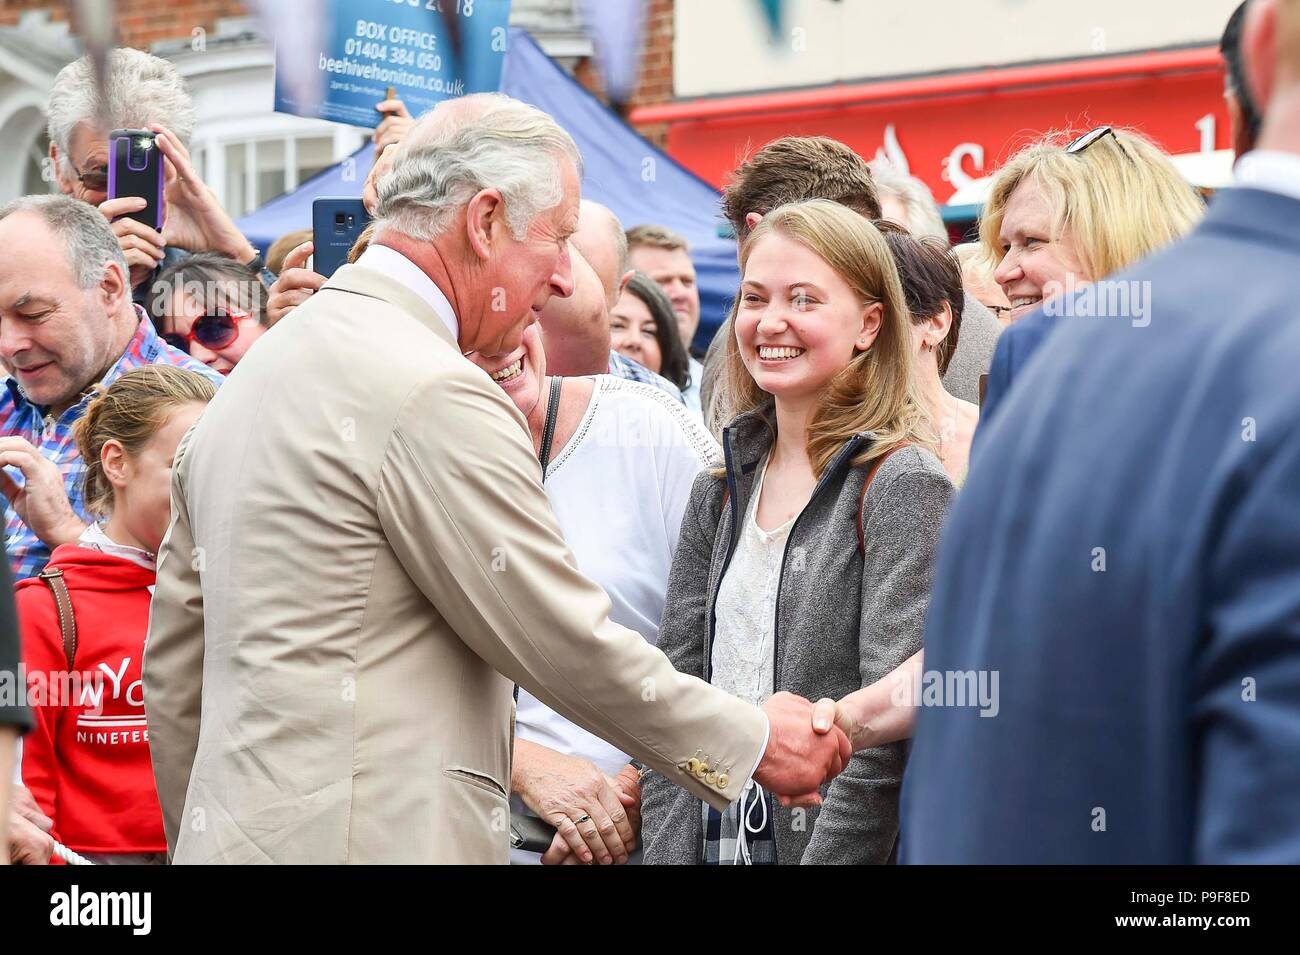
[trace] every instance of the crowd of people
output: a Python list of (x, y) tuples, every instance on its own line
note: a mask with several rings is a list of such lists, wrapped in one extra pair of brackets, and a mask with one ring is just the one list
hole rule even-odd
[[(629, 224), (581, 193), (582, 158), (571, 137), (544, 112), (500, 94), (466, 95), (416, 118), (390, 100), (364, 193), (372, 221), (333, 278), (313, 272), (310, 230), (289, 233), (263, 254), (247, 243), (188, 159), (194, 112), (175, 67), (140, 50), (113, 50), (101, 88), (88, 58), (66, 66), (49, 94), (50, 141), (59, 194), (24, 197), (0, 209), (1, 489), (16, 610), (0, 600), (0, 670), (20, 691), (0, 696), (0, 806), (14, 863), (513, 862), (520, 864), (744, 864), (1089, 861), (1295, 861), (1300, 841), (1293, 500), (1300, 482), (1286, 282), (1300, 244), (1300, 1), (1253, 0), (1236, 11), (1223, 38), (1239, 185), (1207, 204), (1141, 132), (1116, 126), (1044, 134), (996, 172), (975, 241), (956, 247), (925, 184), (828, 137), (785, 136), (751, 153), (728, 178), (720, 211), (736, 236), (740, 281), (729, 314), (703, 318), (690, 245), (666, 223)], [(126, 217), (142, 200), (107, 197), (107, 124), (153, 130), (165, 159), (166, 218), (160, 231)]]

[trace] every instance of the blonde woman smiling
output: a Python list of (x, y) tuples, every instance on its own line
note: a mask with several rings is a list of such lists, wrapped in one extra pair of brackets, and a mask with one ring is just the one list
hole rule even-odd
[[(877, 229), (853, 211), (823, 199), (781, 206), (758, 223), (740, 250), (743, 279), (724, 365), (722, 386), (738, 415), (723, 432), (725, 468), (697, 476), (685, 511), (658, 642), (677, 668), (757, 703), (783, 689), (813, 699), (842, 697), (885, 676), (919, 649), (929, 590), (929, 569), (952, 486), (933, 451), (933, 437), (913, 373), (911, 325), (894, 259)], [(860, 751), (810, 810), (784, 808), (756, 785), (721, 814), (653, 774), (643, 781), (643, 834), (646, 863), (883, 863), (891, 860), (898, 831), (898, 794), (906, 755), (900, 743)], [(709, 754), (700, 753), (701, 773), (709, 773)]]

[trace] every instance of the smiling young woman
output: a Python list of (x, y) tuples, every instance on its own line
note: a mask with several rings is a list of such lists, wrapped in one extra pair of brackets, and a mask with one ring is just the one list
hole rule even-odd
[[(835, 699), (881, 678), (919, 649), (929, 590), (929, 569), (952, 486), (933, 450), (934, 437), (913, 370), (913, 340), (904, 293), (890, 249), (876, 228), (856, 212), (825, 199), (784, 205), (762, 219), (741, 247), (742, 284), (735, 308), (720, 387), (739, 414), (723, 432), (725, 468), (703, 473), (695, 481), (671, 575), (658, 644), (677, 668), (757, 703), (779, 691)], [(643, 832), (648, 863), (882, 863), (890, 861), (898, 829), (898, 792), (905, 754), (897, 744), (859, 752), (823, 795), (820, 808), (792, 811), (751, 783), (739, 801), (720, 814), (657, 776), (643, 783)]]

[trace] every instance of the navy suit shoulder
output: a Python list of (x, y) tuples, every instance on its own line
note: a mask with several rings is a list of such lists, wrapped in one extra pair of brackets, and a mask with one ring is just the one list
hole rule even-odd
[(916, 862), (1300, 862), (1300, 495), (1300, 305), (1290, 284), (1300, 268), (1300, 201), (1252, 190), (1221, 192), (1202, 225), (1187, 239), (1113, 279), (1144, 303), (1144, 314), (1059, 318), (1032, 360), (1011, 353), (1017, 385), (1004, 393), (943, 533), (926, 631), (926, 671), (998, 673), (999, 701), (992, 719), (967, 706), (922, 707), (904, 794), (903, 829), (907, 859)]

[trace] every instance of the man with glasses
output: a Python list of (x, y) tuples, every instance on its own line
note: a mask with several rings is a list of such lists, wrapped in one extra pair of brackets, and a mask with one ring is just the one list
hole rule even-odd
[(0, 363), (10, 375), (0, 392), (0, 492), (6, 500), (6, 546), (16, 580), (39, 573), (54, 547), (79, 540), (88, 520), (82, 501), (83, 467), (71, 431), (98, 386), (106, 387), (127, 371), (144, 364), (163, 363), (194, 369), (220, 384), (223, 376), (166, 344), (130, 295), (125, 258), (108, 223), (88, 205), (63, 196), (36, 196), (19, 199), (0, 210), (0, 244), (7, 252), (0, 260)]
[[(261, 260), (193, 168), (187, 148), (194, 121), (193, 105), (173, 64), (141, 51), (124, 47), (109, 53), (104, 91), (99, 90), (89, 56), (66, 65), (56, 77), (47, 104), (50, 159), (60, 192), (97, 207), (110, 223), (128, 264), (131, 286), (141, 300), (157, 270), (190, 252), (213, 251), (260, 270)], [(136, 197), (108, 198), (109, 132), (123, 128), (147, 129), (155, 133), (157, 145), (164, 156), (164, 222), (161, 232), (126, 216), (145, 207), (144, 200)]]

